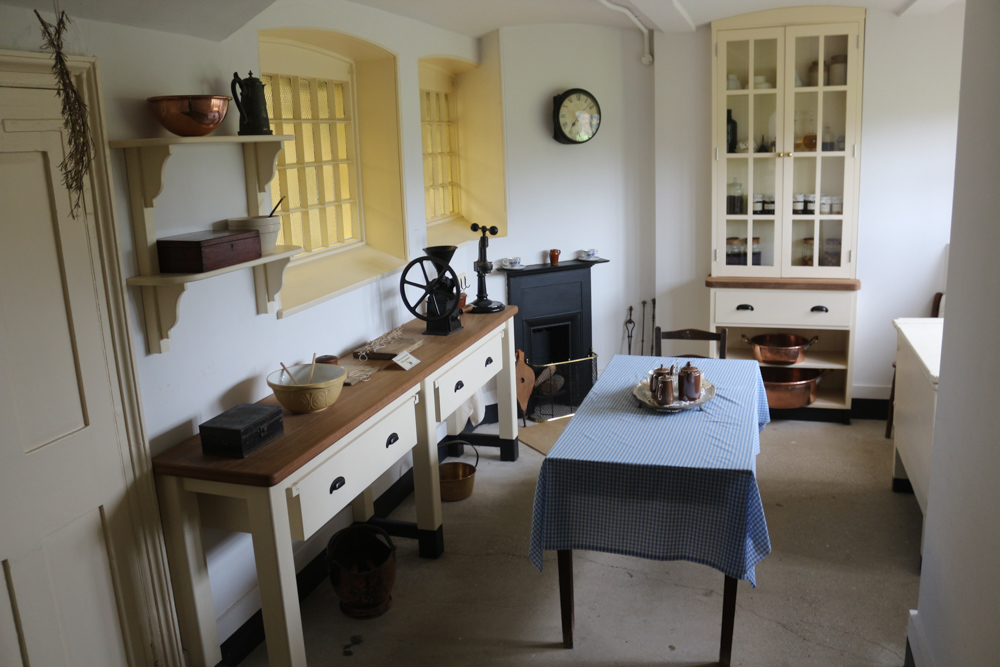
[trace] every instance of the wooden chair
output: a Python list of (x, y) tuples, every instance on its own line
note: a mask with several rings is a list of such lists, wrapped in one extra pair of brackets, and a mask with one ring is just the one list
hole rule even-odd
[[(728, 329), (722, 328), (716, 333), (708, 331), (693, 329), (685, 329), (673, 331), (662, 331), (660, 327), (656, 327), (654, 331), (654, 356), (662, 356), (661, 347), (662, 340), (682, 340), (705, 341), (714, 341), (718, 343), (719, 359), (726, 359)], [(703, 358), (703, 355), (686, 354), (676, 356)]]
[[(893, 365), (894, 371), (888, 403), (887, 422), (885, 434), (885, 438), (889, 439), (892, 437), (892, 433), (894, 418), (894, 400), (896, 377), (895, 369), (896, 365), (894, 360)], [(942, 316), (942, 306), (944, 297), (944, 293), (939, 292), (935, 294), (932, 305), (931, 317), (937, 318)]]

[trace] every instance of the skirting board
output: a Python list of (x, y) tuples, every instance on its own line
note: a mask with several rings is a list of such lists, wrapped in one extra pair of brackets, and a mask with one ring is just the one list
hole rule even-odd
[(926, 642), (924, 638), (924, 634), (919, 616), (919, 610), (910, 610), (907, 635), (907, 642), (912, 660), (913, 667), (935, 667), (926, 648)]

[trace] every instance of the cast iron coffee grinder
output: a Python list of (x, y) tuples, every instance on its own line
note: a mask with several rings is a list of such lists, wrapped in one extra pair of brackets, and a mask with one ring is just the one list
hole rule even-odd
[(400, 283), (401, 296), (405, 306), (411, 314), (427, 323), (424, 335), (448, 335), (462, 329), (458, 305), (461, 297), (458, 276), (449, 264), (458, 246), (433, 246), (424, 249), (426, 256), (417, 258), (408, 264), (403, 270)]
[[(234, 78), (231, 84), (233, 99), (240, 113), (239, 130), (238, 135), (271, 135), (263, 81), (253, 76), (251, 71), (246, 79), (240, 79), (238, 73), (234, 72)], [(237, 87), (239, 87), (241, 95), (237, 94)]]
[(487, 260), (486, 250), (488, 246), (488, 234), (497, 235), (500, 231), (495, 225), (489, 228), (473, 223), (470, 228), (474, 232), (478, 231), (482, 233), (479, 243), (479, 257), (474, 266), (478, 277), (477, 289), (477, 298), (472, 304), (471, 313), (494, 313), (504, 310), (505, 306), (502, 302), (490, 300), (486, 290), (486, 276), (493, 271), (493, 264)]

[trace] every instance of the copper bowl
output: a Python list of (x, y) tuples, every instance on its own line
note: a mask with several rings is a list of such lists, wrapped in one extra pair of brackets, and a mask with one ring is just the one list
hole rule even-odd
[(816, 400), (818, 386), (824, 369), (776, 367), (761, 367), (760, 371), (764, 382), (769, 408), (774, 409), (790, 409), (808, 406)]
[(807, 349), (816, 343), (820, 337), (814, 336), (811, 340), (799, 335), (778, 333), (754, 336), (752, 339), (743, 334), (742, 339), (753, 348), (754, 357), (758, 362), (787, 365), (801, 363), (805, 358)]
[(146, 100), (151, 106), (155, 117), (169, 132), (184, 137), (194, 137), (208, 135), (218, 127), (226, 116), (231, 98), (227, 96), (205, 95), (178, 95), (170, 96), (151, 97)]

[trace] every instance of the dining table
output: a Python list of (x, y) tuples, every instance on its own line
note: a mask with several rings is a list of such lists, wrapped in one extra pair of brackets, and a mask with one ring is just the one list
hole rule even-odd
[[(760, 432), (770, 420), (767, 398), (758, 363), (750, 360), (706, 359), (618, 355), (608, 364), (542, 463), (535, 492), (529, 552), (530, 561), (541, 571), (544, 550), (556, 550), (564, 647), (572, 649), (574, 624), (572, 550), (596, 551), (662, 561), (685, 560), (712, 567), (724, 574), (722, 623), (719, 662), (727, 667), (731, 662), (737, 583), (741, 578), (756, 586), (755, 565), (770, 553), (771, 547), (756, 477), (756, 458), (760, 451)], [(691, 362), (701, 373), (701, 399), (660, 407), (650, 402), (642, 382), (648, 382), (650, 371), (660, 366), (680, 368)]]

